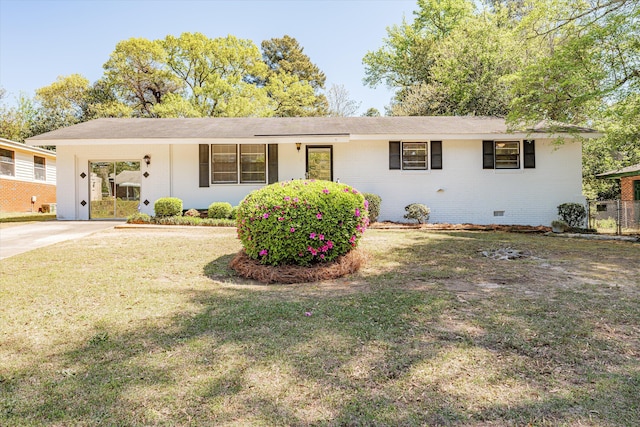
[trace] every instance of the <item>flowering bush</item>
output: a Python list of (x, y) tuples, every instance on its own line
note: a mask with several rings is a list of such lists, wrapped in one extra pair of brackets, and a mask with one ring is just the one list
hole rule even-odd
[(237, 211), (237, 221), (238, 235), (248, 256), (264, 264), (277, 265), (287, 264), (308, 265), (319, 262), (331, 261), (355, 248), (369, 223), (366, 200), (357, 190), (347, 185), (328, 181), (296, 180), (292, 181), (276, 183), (250, 193), (240, 204)]

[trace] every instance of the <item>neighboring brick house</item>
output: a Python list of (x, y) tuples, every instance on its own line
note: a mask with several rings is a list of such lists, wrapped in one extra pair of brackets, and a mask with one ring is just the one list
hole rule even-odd
[(0, 212), (38, 212), (45, 205), (56, 204), (56, 153), (51, 151), (0, 138)]
[(621, 191), (620, 194), (620, 200), (625, 201), (640, 201), (640, 164), (629, 166), (621, 169), (604, 173), (597, 175), (600, 178), (619, 179)]

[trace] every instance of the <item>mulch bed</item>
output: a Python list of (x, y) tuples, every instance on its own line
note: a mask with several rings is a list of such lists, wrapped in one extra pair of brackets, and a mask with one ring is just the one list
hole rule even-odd
[(287, 284), (313, 282), (335, 279), (358, 271), (366, 262), (368, 258), (367, 254), (361, 249), (355, 249), (331, 262), (325, 263), (321, 263), (306, 267), (293, 265), (271, 266), (262, 264), (257, 260), (249, 258), (243, 250), (237, 253), (230, 263), (230, 267), (234, 270), (242, 277), (259, 281), (263, 283), (276, 283)]
[(552, 228), (545, 226), (508, 225), (494, 224), (485, 225), (471, 224), (431, 224), (416, 224), (389, 222), (385, 221), (371, 224), (369, 228), (376, 229), (413, 229), (436, 230), (455, 230), (478, 231), (502, 231), (509, 232), (532, 233), (543, 233), (550, 232)]

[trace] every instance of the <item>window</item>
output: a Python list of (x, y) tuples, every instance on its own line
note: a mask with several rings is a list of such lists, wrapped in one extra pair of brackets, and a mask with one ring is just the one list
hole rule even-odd
[(495, 169), (518, 169), (520, 166), (520, 158), (519, 141), (496, 141), (495, 146)]
[(402, 168), (405, 170), (423, 170), (427, 169), (427, 142), (403, 142), (402, 147)]
[(240, 183), (266, 183), (266, 159), (265, 144), (246, 144), (244, 145), (240, 145)]
[(44, 157), (34, 156), (34, 176), (35, 180), (39, 180), (44, 181), (46, 180), (46, 161)]
[(233, 144), (226, 144), (222, 145), (212, 145), (211, 156), (211, 183), (237, 183), (238, 178), (237, 175), (237, 145)]
[(0, 175), (15, 176), (15, 162), (14, 158), (15, 154), (14, 151), (9, 150), (0, 148)]
[[(427, 170), (429, 167), (428, 161), (429, 151), (427, 142), (411, 142), (389, 141), (389, 170)], [(431, 158), (430, 156), (431, 169), (442, 169), (442, 141), (431, 141)]]
[[(211, 181), (213, 184), (238, 183), (266, 183), (266, 144), (213, 144), (211, 147)], [(200, 158), (202, 159), (205, 149), (201, 147)], [(201, 171), (204, 170), (201, 163)]]
[[(482, 141), (483, 147), (483, 169), (520, 169), (520, 141), (492, 141), (486, 140)], [(535, 153), (534, 145), (532, 144), (525, 148), (526, 160), (527, 167), (535, 167)]]

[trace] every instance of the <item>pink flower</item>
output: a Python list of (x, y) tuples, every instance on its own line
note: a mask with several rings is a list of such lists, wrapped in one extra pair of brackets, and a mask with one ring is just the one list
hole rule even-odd
[(296, 197), (293, 199), (294, 203), (297, 203), (298, 202), (298, 198)]
[(323, 241), (325, 236), (323, 234), (319, 234), (318, 236), (319, 240)]
[(259, 254), (261, 256), (266, 256), (268, 253), (269, 252), (265, 249), (264, 249), (260, 251)]
[(352, 192), (354, 194), (358, 194), (358, 191), (355, 189), (353, 189)]
[(348, 187), (346, 187), (346, 189), (345, 187), (343, 191), (348, 193), (350, 191)]
[(365, 198), (364, 202), (364, 206), (367, 210), (369, 206), (369, 204), (368, 200), (366, 200)]
[(325, 259), (325, 255), (323, 254), (321, 254), (320, 257), (321, 259)]
[(312, 316), (312, 312), (305, 312), (305, 316), (309, 317)]
[(284, 201), (289, 201), (290, 199), (290, 197), (289, 196), (285, 196), (284, 199)]
[(326, 188), (325, 188), (321, 191), (325, 194), (329, 194), (329, 190)]
[(284, 217), (278, 217), (278, 221), (284, 221)]
[(358, 217), (360, 216), (360, 211), (357, 207), (355, 210), (355, 216)]
[(290, 230), (291, 233), (294, 233), (295, 232), (295, 228), (293, 227), (291, 227)]
[(332, 241), (329, 240), (327, 243), (327, 247), (330, 249), (332, 249), (334, 245)]
[(353, 244), (355, 243), (356, 237), (354, 234), (349, 240), (350, 243)]
[(317, 219), (322, 219), (322, 215), (321, 213), (317, 213), (316, 216)]
[(320, 250), (322, 252), (327, 252), (329, 249), (328, 245), (325, 245), (321, 247)]
[(269, 218), (269, 214), (268, 213), (264, 213), (263, 215), (263, 219), (265, 219)]
[(309, 237), (312, 239), (315, 239), (316, 237), (316, 233), (311, 232)]

